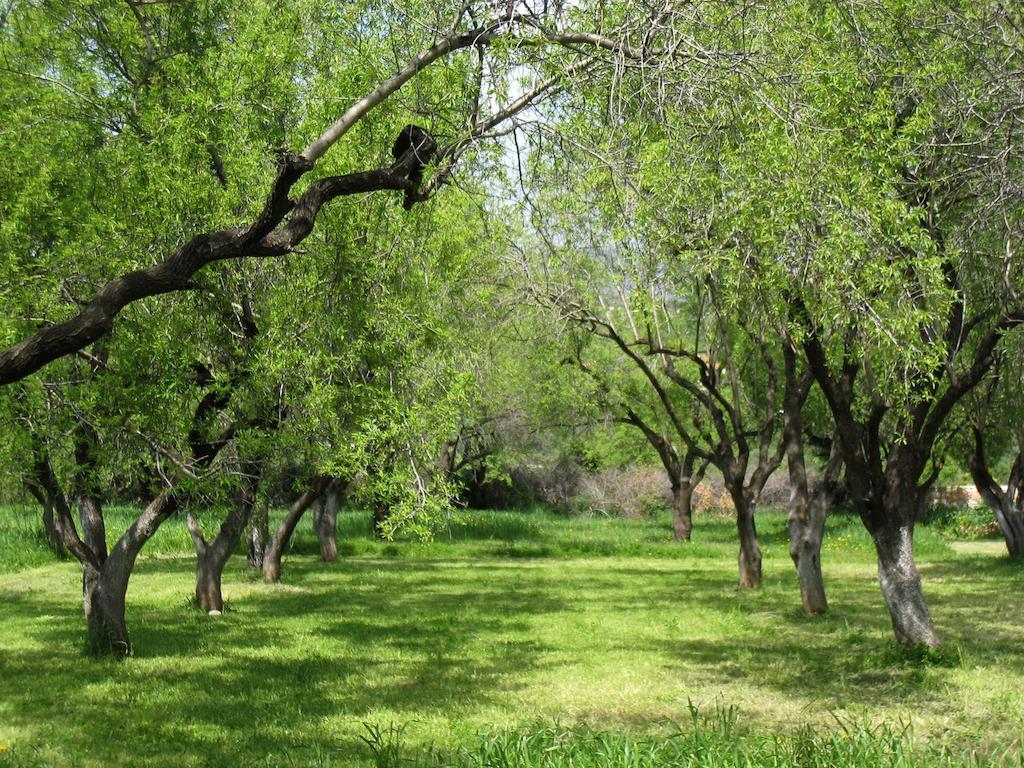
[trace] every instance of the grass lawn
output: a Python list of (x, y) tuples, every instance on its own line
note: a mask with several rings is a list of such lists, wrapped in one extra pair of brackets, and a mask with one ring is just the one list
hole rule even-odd
[[(390, 750), (465, 752), (458, 765), (506, 765), (512, 760), (466, 756), (510, 745), (529, 755), (514, 765), (760, 765), (767, 757), (730, 762), (672, 762), (668, 757), (600, 762), (614, 741), (616, 754), (674, 744), (672, 733), (704, 730), (724, 749), (744, 743), (751, 754), (778, 740), (823, 739), (838, 746), (884, 725), (898, 736), (907, 729), (924, 758), (892, 765), (938, 764), (945, 749), (961, 765), (975, 749), (978, 764), (1018, 765), (1024, 728), (1024, 570), (990, 542), (954, 545), (929, 528), (919, 528), (917, 551), (936, 625), (947, 647), (935, 658), (914, 658), (897, 650), (876, 580), (872, 548), (855, 519), (833, 518), (823, 555), (831, 612), (811, 619), (801, 613), (782, 513), (760, 513), (766, 587), (756, 592), (737, 591), (735, 530), (729, 518), (698, 516), (692, 544), (672, 543), (668, 519), (625, 521), (524, 513), (463, 513), (433, 542), (373, 542), (363, 514), (345, 513), (339, 520), (340, 562), (321, 564), (306, 521), (286, 561), (281, 585), (263, 585), (236, 556), (225, 576), (226, 615), (212, 618), (190, 607), (193, 565), (183, 521), (170, 520), (143, 554), (129, 590), (128, 620), (137, 655), (121, 663), (84, 656), (78, 566), (52, 560), (42, 547), (33, 507), (0, 510), (0, 766), (183, 766), (396, 765)], [(109, 528), (116, 530), (128, 511), (111, 510)], [(377, 740), (377, 758), (361, 737)]]

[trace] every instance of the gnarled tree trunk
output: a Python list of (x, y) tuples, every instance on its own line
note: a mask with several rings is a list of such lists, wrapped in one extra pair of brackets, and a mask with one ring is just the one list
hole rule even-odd
[(991, 473), (987, 460), (982, 429), (977, 426), (973, 426), (974, 448), (967, 453), (967, 463), (979, 494), (994, 513), (1004, 539), (1009, 556), (1016, 558), (1024, 558), (1024, 451), (1019, 447), (1011, 469), (1006, 490), (999, 485)]
[(929, 608), (925, 600), (920, 576), (913, 557), (913, 521), (895, 525), (884, 525), (871, 532), (878, 557), (878, 570), (882, 593), (890, 613), (893, 629), (898, 642), (905, 645), (938, 647), (940, 642), (934, 628)]
[(248, 467), (240, 489), (231, 511), (223, 521), (217, 535), (212, 542), (207, 542), (203, 536), (198, 521), (192, 513), (188, 513), (186, 520), (197, 553), (195, 599), (197, 605), (211, 614), (218, 615), (223, 612), (222, 577), (225, 566), (238, 547), (240, 538), (251, 518), (256, 501), (260, 472), (258, 467)]
[(312, 487), (304, 493), (291, 507), (276, 529), (263, 556), (262, 571), (264, 579), (274, 583), (280, 579), (283, 553), (291, 539), (295, 529), (304, 513), (323, 493), (328, 483), (328, 479), (322, 478), (315, 481)]
[(178, 500), (172, 489), (165, 489), (151, 502), (120, 538), (102, 565), (97, 568), (95, 562), (84, 562), (85, 606), (89, 650), (95, 654), (112, 654), (119, 657), (129, 656), (133, 650), (125, 621), (125, 603), (128, 584), (138, 555), (145, 544), (156, 532), (160, 525), (178, 509)]

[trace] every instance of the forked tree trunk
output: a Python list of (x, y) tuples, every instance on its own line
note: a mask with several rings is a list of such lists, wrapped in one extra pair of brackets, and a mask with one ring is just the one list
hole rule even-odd
[(327, 479), (320, 479), (315, 482), (312, 488), (306, 491), (291, 507), (276, 529), (263, 556), (262, 571), (264, 579), (271, 582), (279, 581), (281, 573), (283, 552), (287, 547), (296, 528), (301, 518), (306, 511), (322, 494), (327, 484)]
[[(120, 538), (100, 568), (84, 562), (84, 604), (88, 647), (91, 652), (98, 655), (112, 654), (118, 657), (130, 656), (132, 648), (125, 620), (125, 603), (128, 584), (138, 555), (145, 544), (156, 532), (160, 525), (178, 509), (178, 501), (172, 489), (166, 489), (151, 502)], [(65, 509), (64, 516), (70, 521), (70, 510)], [(65, 534), (65, 543), (72, 540)]]
[(222, 578), (224, 569), (232, 554), (236, 551), (241, 536), (251, 518), (259, 483), (259, 469), (249, 468), (231, 511), (223, 521), (217, 535), (212, 542), (207, 542), (203, 537), (198, 521), (190, 511), (187, 516), (187, 524), (195, 546), (197, 556), (195, 598), (197, 606), (212, 614), (223, 613)]
[(332, 483), (320, 501), (315, 505), (313, 515), (313, 523), (319, 544), (321, 556), (324, 562), (329, 563), (333, 562), (338, 558), (337, 538), (337, 515), (341, 500), (341, 489), (336, 483)]
[(883, 526), (871, 532), (878, 556), (878, 570), (882, 593), (890, 613), (893, 628), (897, 641), (904, 645), (937, 647), (941, 644), (934, 628), (931, 615), (924, 596), (920, 575), (913, 558), (913, 522), (906, 522), (900, 525)]

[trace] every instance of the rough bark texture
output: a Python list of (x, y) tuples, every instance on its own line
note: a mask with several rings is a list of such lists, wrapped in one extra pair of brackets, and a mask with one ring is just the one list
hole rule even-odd
[(269, 523), (269, 501), (265, 501), (255, 510), (246, 535), (248, 547), (247, 560), (249, 566), (256, 569), (262, 570), (264, 555), (270, 540)]
[(54, 511), (54, 504), (48, 493), (35, 482), (27, 481), (26, 487), (42, 508), (42, 520), (44, 532), (48, 546), (58, 557), (63, 558), (67, 556), (67, 552), (58, 529)]
[(784, 346), (785, 388), (783, 399), (783, 429), (791, 493), (789, 506), (788, 527), (790, 538), (790, 554), (796, 568), (804, 612), (811, 614), (826, 612), (828, 606), (821, 566), (821, 549), (826, 517), (837, 487), (841, 456), (835, 443), (823, 476), (811, 489), (807, 475), (804, 450), (802, 409), (807, 390), (802, 391), (797, 374), (795, 349), (786, 342)]
[(324, 495), (314, 508), (313, 523), (319, 544), (321, 556), (324, 562), (329, 563), (333, 562), (338, 558), (337, 537), (337, 513), (341, 503), (342, 491), (340, 486), (336, 483), (332, 483), (325, 492)]
[(913, 522), (898, 526), (885, 526), (872, 533), (878, 557), (878, 569), (882, 592), (890, 613), (893, 629), (898, 642), (905, 645), (922, 645), (937, 647), (941, 644), (934, 629), (931, 615), (924, 597), (920, 575), (913, 558)]
[(1019, 448), (1011, 469), (1006, 489), (1002, 488), (993, 476), (988, 465), (982, 429), (973, 426), (974, 448), (967, 453), (967, 462), (977, 489), (982, 498), (994, 513), (1004, 539), (1009, 556), (1016, 558), (1024, 558), (1024, 451)]
[(694, 489), (694, 484), (689, 482), (673, 486), (672, 490), (673, 504), (673, 536), (676, 541), (690, 541), (692, 533), (692, 500)]
[(197, 554), (195, 598), (197, 606), (209, 612), (223, 613), (224, 607), (221, 584), (223, 571), (232, 554), (237, 550), (240, 538), (250, 520), (255, 506), (259, 482), (259, 469), (251, 466), (246, 468), (246, 474), (231, 511), (224, 519), (214, 540), (209, 542), (203, 537), (198, 521), (192, 513), (188, 513), (186, 520)]
[(315, 481), (312, 487), (304, 493), (291, 507), (276, 529), (263, 556), (262, 571), (264, 579), (271, 582), (278, 582), (281, 574), (283, 553), (291, 539), (295, 529), (304, 513), (322, 494), (329, 481), (323, 478)]
[(89, 573), (90, 565), (86, 565), (86, 582), (91, 591), (86, 600), (86, 613), (89, 648), (95, 654), (112, 654), (119, 657), (131, 655), (132, 647), (125, 621), (125, 602), (128, 585), (138, 554), (162, 523), (178, 509), (178, 500), (170, 488), (159, 494), (143, 511), (118, 541), (92, 580)]
[(738, 492), (731, 489), (730, 494), (736, 509), (738, 534), (740, 546), (739, 557), (739, 587), (756, 589), (762, 586), (762, 557), (756, 530), (755, 519), (755, 503), (741, 488)]

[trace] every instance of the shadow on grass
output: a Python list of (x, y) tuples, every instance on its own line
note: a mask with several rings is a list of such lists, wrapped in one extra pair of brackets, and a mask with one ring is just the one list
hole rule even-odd
[[(320, 579), (322, 564), (295, 561), (289, 571), (293, 584), (260, 588), (244, 597), (243, 606), (217, 621), (181, 604), (164, 606), (148, 604), (128, 613), (138, 656), (122, 664), (84, 657), (81, 644), (82, 619), (74, 607), (3, 592), (6, 619), (25, 626), (26, 646), (0, 659), (0, 712), (8, 724), (39, 733), (44, 741), (81, 745), (90, 758), (109, 764), (186, 764), (239, 765), (240, 754), (258, 758), (315, 740), (341, 753), (365, 754), (341, 727), (324, 729), (324, 722), (339, 717), (352, 726), (384, 709), (411, 719), (499, 704), (517, 689), (525, 672), (543, 666), (546, 647), (528, 633), (528, 617), (564, 609), (562, 601), (541, 589), (525, 585), (506, 589), (491, 582), (481, 588), (473, 574), (452, 573), (437, 563), (382, 562), (345, 563), (331, 579)], [(155, 578), (183, 567), (180, 561), (141, 562), (138, 578)]]
[[(753, 593), (736, 590), (731, 520), (717, 520), (707, 527), (708, 548), (652, 544), (678, 554), (649, 562), (607, 559), (570, 566), (551, 560), (444, 560), (413, 557), (353, 559), (326, 566), (294, 549), (286, 561), (283, 586), (248, 583), (239, 557), (233, 563), (225, 583), (242, 583), (246, 592), (219, 621), (187, 607), (191, 558), (150, 559), (140, 562), (130, 595), (128, 620), (139, 655), (122, 665), (82, 657), (82, 623), (72, 567), (61, 573), (63, 591), (49, 596), (36, 589), (0, 588), (4, 621), (21, 643), (0, 654), (0, 719), (61, 754), (67, 749), (97, 765), (231, 765), (264, 763), (271, 756), (323, 746), (354, 761), (366, 754), (353, 736), (360, 722), (399, 715), (404, 722), (459, 717), (459, 713), (508, 708), (533, 671), (558, 680), (556, 662), (568, 649), (550, 645), (560, 624), (584, 614), (608, 623), (630, 620), (642, 627), (678, 614), (684, 623), (663, 635), (602, 632), (569, 652), (648, 655), (673, 676), (683, 667), (693, 683), (712, 687), (739, 683), (760, 696), (878, 708), (913, 697), (939, 709), (946, 701), (929, 667), (894, 653), (888, 621), (872, 568), (861, 565), (837, 579), (825, 572), (833, 611), (822, 617), (805, 617), (800, 611), (792, 567), (785, 555), (766, 560), (765, 589)], [(1024, 669), (1024, 634), (1018, 620), (1024, 574), (1006, 558), (963, 557), (922, 562), (925, 586), (941, 634), (972, 666)], [(548, 529), (527, 518), (465, 530), (465, 538), (504, 558), (567, 546), (595, 546), (599, 555), (618, 553), (621, 531), (581, 544), (567, 537), (547, 543)], [(768, 547), (783, 545), (778, 519), (766, 525)], [(355, 538), (357, 517), (351, 515), (341, 533)], [(705, 556), (719, 556), (728, 547), (730, 562), (710, 563)], [(173, 582), (175, 598), (152, 588)], [(465, 552), (439, 545), (434, 552)], [(1008, 605), (1006, 589), (1017, 591)]]

